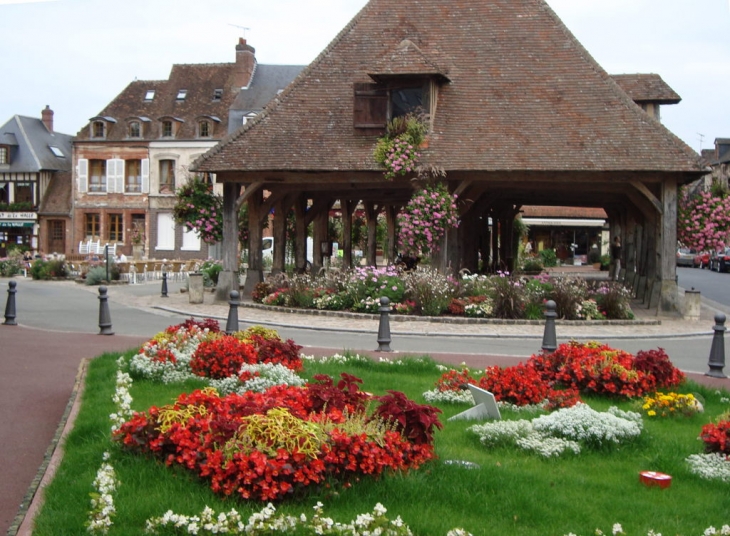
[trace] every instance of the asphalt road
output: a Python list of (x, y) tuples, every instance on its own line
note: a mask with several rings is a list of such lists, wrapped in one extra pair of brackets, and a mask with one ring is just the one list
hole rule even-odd
[[(37, 328), (80, 333), (99, 333), (99, 289), (68, 284), (56, 284), (16, 278), (18, 291), (16, 295), (16, 319), (19, 324)], [(395, 352), (414, 354), (454, 353), (480, 355), (528, 357), (540, 350), (543, 335), (527, 334), (516, 337), (490, 337), (475, 335), (411, 335), (397, 332), (402, 327), (392, 325), (392, 340), (390, 346)], [(663, 347), (677, 367), (689, 372), (706, 373), (712, 340), (712, 325), (707, 325), (704, 335), (675, 337), (646, 337), (641, 335), (641, 326), (636, 326), (636, 333), (615, 337), (601, 334), (588, 339), (597, 339), (614, 347), (632, 352)], [(137, 295), (160, 295), (160, 286), (156, 284), (109, 286), (109, 306), (113, 332), (118, 335), (149, 337), (171, 325), (180, 322), (190, 316), (157, 310), (129, 307), (117, 302), (115, 297), (120, 293), (131, 293)], [(339, 350), (375, 350), (377, 346), (377, 333), (359, 332), (357, 324), (352, 324), (353, 330), (341, 331), (321, 329), (314, 320), (310, 329), (277, 325), (278, 333), (306, 347), (325, 348)], [(712, 278), (723, 277), (730, 278), (730, 274), (719, 274), (703, 271)], [(177, 292), (181, 283), (169, 283), (169, 292)], [(558, 343), (569, 341), (557, 331)], [(239, 317), (245, 321), (245, 311), (239, 311)], [(161, 297), (160, 304), (166, 303)]]

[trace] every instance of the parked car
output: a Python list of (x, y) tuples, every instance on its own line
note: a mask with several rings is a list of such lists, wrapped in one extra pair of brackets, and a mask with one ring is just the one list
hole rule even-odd
[(704, 251), (697, 254), (694, 259), (694, 267), (704, 269), (709, 267), (710, 256), (710, 252)]
[(692, 267), (694, 264), (694, 260), (696, 253), (696, 251), (689, 248), (681, 247), (677, 249), (676, 258), (676, 266), (685, 266)]
[(709, 265), (710, 269), (719, 272), (725, 272), (730, 270), (730, 247), (725, 247), (723, 250), (715, 252), (711, 255)]

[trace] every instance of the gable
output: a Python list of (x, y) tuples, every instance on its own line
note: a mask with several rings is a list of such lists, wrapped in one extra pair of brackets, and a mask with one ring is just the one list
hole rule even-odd
[[(371, 153), (377, 134), (362, 137), (353, 127), (354, 97), (358, 89), (373, 82), (373, 68), (388, 73), (384, 58), (406, 40), (414, 45), (410, 58), (418, 57), (449, 78), (439, 85), (433, 109), (429, 148), (421, 153), (423, 162), (450, 171), (490, 171), (639, 170), (697, 172), (699, 156), (658, 122), (647, 116), (595, 61), (542, 0), (465, 0), (454, 5), (438, 0), (371, 0), (267, 111), (204, 156), (197, 165), (201, 171), (266, 170), (379, 171)], [(392, 68), (403, 71), (408, 63), (394, 61)]]

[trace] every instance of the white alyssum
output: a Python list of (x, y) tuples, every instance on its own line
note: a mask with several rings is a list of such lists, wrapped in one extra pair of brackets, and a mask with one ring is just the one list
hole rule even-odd
[(111, 431), (115, 432), (128, 420), (134, 415), (131, 406), (133, 400), (129, 392), (133, 382), (130, 375), (118, 369), (116, 377), (116, 387), (115, 392), (112, 398), (116, 408), (116, 412), (112, 413), (109, 417), (112, 423)]
[(110, 455), (106, 451), (103, 456), (104, 462), (100, 467), (93, 482), (93, 486), (96, 491), (91, 494), (91, 508), (86, 525), (89, 533), (96, 534), (107, 534), (110, 528), (113, 523), (111, 519), (116, 513), (116, 509), (114, 504), (113, 493), (119, 484), (113, 466), (108, 462)]
[(279, 363), (264, 363), (262, 364), (244, 364), (240, 369), (239, 374), (245, 372), (258, 373), (258, 375), (244, 382), (240, 381), (238, 376), (233, 376), (223, 379), (209, 379), (208, 384), (213, 387), (223, 396), (233, 393), (242, 394), (247, 391), (262, 392), (276, 385), (304, 386), (307, 382), (290, 369)]
[[(309, 518), (304, 512), (297, 517), (283, 514), (277, 514), (276, 509), (270, 502), (262, 510), (253, 514), (245, 522), (234, 508), (228, 513), (217, 514), (207, 506), (199, 516), (187, 516), (168, 511), (162, 517), (147, 519), (145, 532), (154, 534), (166, 527), (174, 527), (188, 534), (205, 535), (214, 534), (249, 535), (253, 536), (302, 531), (309, 534), (366, 536), (411, 536), (412, 532), (399, 516), (391, 520), (386, 517), (387, 510), (381, 503), (376, 504), (372, 512), (357, 515), (355, 520), (348, 523), (339, 523), (323, 515), (323, 505), (319, 501), (313, 508), (315, 513)], [(453, 529), (460, 532), (449, 531), (448, 535), (459, 536), (472, 536), (461, 529)]]
[(711, 480), (720, 480), (724, 482), (730, 483), (730, 459), (722, 453), (707, 453), (705, 454), (696, 454), (688, 456), (685, 461), (688, 463), (690, 472), (704, 479)]
[(550, 414), (540, 416), (532, 421), (533, 426), (536, 431), (549, 435), (581, 442), (594, 446), (600, 446), (607, 443), (617, 444), (637, 437), (641, 434), (642, 426), (641, 415), (634, 412), (625, 412), (613, 407), (607, 412), (599, 412), (584, 403), (579, 403), (571, 407), (560, 409)]

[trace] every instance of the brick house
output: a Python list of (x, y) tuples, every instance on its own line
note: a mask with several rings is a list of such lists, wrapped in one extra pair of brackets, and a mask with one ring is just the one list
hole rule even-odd
[[(251, 245), (261, 240), (256, 226), (272, 206), (297, 213), (297, 246), (302, 243), (307, 224), (313, 223), (316, 244), (327, 242), (326, 210), (338, 199), (344, 215), (343, 249), (345, 262), (351, 261), (347, 221), (355, 206), (363, 202), (371, 220), (383, 211), (391, 223), (419, 184), (418, 177), (399, 177), (387, 181), (372, 151), (388, 120), (401, 108), (402, 101), (419, 103), (429, 114), (427, 146), (422, 148), (421, 168), (435, 171), (459, 197), (460, 227), (447, 235), (440, 258), (433, 260), (441, 267), (477, 269), (479, 258), (513, 263), (512, 223), (523, 205), (601, 207), (608, 217), (611, 234), (623, 238), (623, 267), (662, 310), (676, 310), (678, 297), (675, 275), (677, 189), (702, 175), (698, 155), (642, 108), (588, 53), (543, 0), (463, 0), (447, 7), (440, 0), (371, 0), (265, 112), (199, 159), (193, 169), (216, 174), (224, 189), (224, 271), (235, 286), (235, 199), (243, 185), (248, 204)], [(260, 256), (251, 251), (246, 291), (261, 277)], [(283, 251), (274, 250), (274, 266), (282, 266)], [(297, 265), (303, 265), (303, 252), (297, 247)], [(275, 238), (285, 232), (274, 227)]]
[(38, 253), (64, 253), (68, 238), (70, 218), (70, 203), (64, 203), (64, 185), (68, 186), (70, 182), (72, 155), (72, 135), (54, 132), (53, 123), (54, 112), (47, 105), (39, 118), (15, 115), (0, 128), (0, 257), (6, 256), (10, 245), (20, 246)]
[[(74, 203), (73, 244), (88, 240), (99, 240), (103, 243), (117, 244), (119, 252), (132, 255), (132, 234), (144, 235), (144, 250), (148, 258), (205, 258), (215, 253), (197, 235), (175, 224), (172, 211), (176, 200), (175, 191), (190, 178), (190, 163), (260, 111), (264, 105), (293, 79), (303, 67), (260, 65), (256, 62), (254, 48), (241, 39), (235, 48), (235, 62), (211, 64), (174, 64), (167, 80), (133, 81), (78, 133), (74, 146)], [(207, 178), (215, 183), (215, 176), (207, 173)]]

